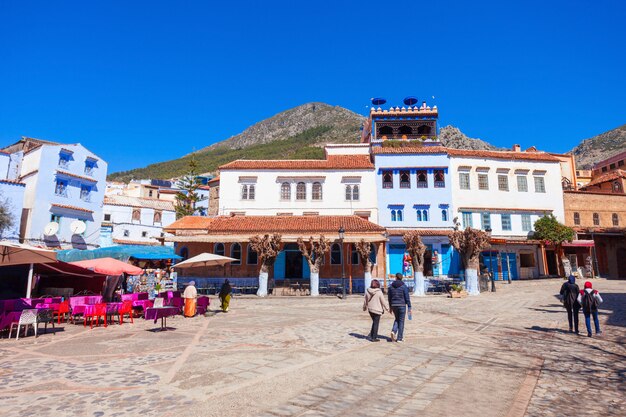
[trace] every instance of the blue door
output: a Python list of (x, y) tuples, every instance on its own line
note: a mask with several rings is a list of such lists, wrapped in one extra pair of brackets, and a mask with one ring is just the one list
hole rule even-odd
[(303, 255), (302, 259), (303, 265), (303, 270), (302, 275), (303, 279), (310, 279), (310, 268), (309, 264)]
[(277, 280), (283, 280), (285, 277), (285, 268), (286, 256), (284, 251), (280, 251), (275, 261), (274, 266), (274, 279)]
[(403, 262), (405, 250), (405, 245), (401, 244), (389, 244), (389, 273), (394, 275), (397, 273), (403, 273)]
[(517, 272), (516, 253), (501, 253), (501, 257), (503, 276), (503, 280), (508, 280), (510, 274), (511, 280), (517, 280), (518, 278)]

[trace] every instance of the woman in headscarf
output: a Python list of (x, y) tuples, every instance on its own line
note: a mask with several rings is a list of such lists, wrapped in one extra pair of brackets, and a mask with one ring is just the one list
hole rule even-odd
[(219, 297), (221, 301), (221, 308), (223, 312), (228, 312), (230, 300), (231, 298), (232, 289), (231, 287), (228, 279), (227, 278), (221, 287), (219, 294)]
[(195, 316), (196, 312), (197, 300), (197, 290), (195, 286), (195, 281), (190, 281), (188, 285), (185, 289), (183, 295), (184, 300), (185, 298), (184, 313), (184, 317), (191, 317)]

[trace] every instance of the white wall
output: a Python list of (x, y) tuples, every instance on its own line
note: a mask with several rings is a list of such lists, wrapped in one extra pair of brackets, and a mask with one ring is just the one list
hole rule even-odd
[[(133, 210), (138, 208), (126, 206), (122, 206), (106, 204), (103, 208), (103, 214), (110, 214), (112, 219), (106, 223), (112, 223), (113, 229), (112, 238), (122, 240), (138, 242), (151, 243), (155, 242), (154, 238), (160, 237), (163, 230), (163, 225), (168, 225), (172, 223), (176, 220), (175, 212), (171, 211), (162, 210), (162, 223), (154, 223), (154, 208), (140, 208), (141, 212), (141, 220), (138, 222), (132, 220), (132, 214)], [(128, 236), (123, 235), (125, 231), (128, 231)], [(147, 233), (146, 237), (141, 236), (144, 232)], [(165, 243), (168, 245), (173, 245), (173, 243)]]

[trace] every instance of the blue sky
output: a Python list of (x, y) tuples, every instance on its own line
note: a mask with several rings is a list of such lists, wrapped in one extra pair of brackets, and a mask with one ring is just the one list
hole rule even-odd
[(425, 98), (440, 109), (440, 125), (454, 124), (471, 137), (479, 137), (502, 147), (516, 143), (564, 153), (584, 139), (626, 123), (626, 25), (622, 24), (626, 9), (622, 1), (366, 2), (309, 2), (281, 1), (237, 2), (175, 1), (38, 2), (0, 0), (0, 144), (10, 144), (24, 135), (69, 143), (80, 142), (109, 162), (110, 172), (145, 166), (150, 163), (172, 159), (238, 133), (254, 123), (296, 105), (318, 100), (366, 114), (370, 96), (385, 96), (390, 104), (400, 104), (407, 94)]

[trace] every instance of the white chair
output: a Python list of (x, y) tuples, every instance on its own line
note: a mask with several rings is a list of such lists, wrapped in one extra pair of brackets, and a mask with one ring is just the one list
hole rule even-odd
[(32, 325), (35, 333), (35, 338), (37, 335), (37, 309), (26, 309), (22, 311), (18, 324), (12, 323), (10, 328), (9, 337), (10, 339), (12, 333), (13, 327), (17, 325), (17, 331), (16, 340), (18, 340), (21, 326), (24, 326), (24, 336), (26, 336), (28, 331), (28, 327)]
[(155, 308), (159, 308), (164, 307), (164, 299), (162, 298), (155, 298), (154, 301), (153, 307)]

